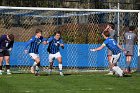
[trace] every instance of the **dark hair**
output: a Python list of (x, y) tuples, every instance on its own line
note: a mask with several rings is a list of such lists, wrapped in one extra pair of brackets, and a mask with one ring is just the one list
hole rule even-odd
[(110, 35), (110, 32), (108, 31), (104, 31), (103, 34), (107, 37), (111, 36)]
[(107, 24), (110, 26), (111, 26), (112, 29), (115, 29), (115, 24), (111, 22)]
[(14, 35), (13, 34), (9, 34), (8, 36), (11, 41), (14, 41)]
[(129, 29), (129, 31), (131, 31), (135, 30), (135, 26), (130, 26)]
[(36, 32), (34, 33), (40, 33), (41, 32), (42, 34), (42, 30), (40, 29), (36, 29)]
[(56, 31), (55, 33), (54, 31), (54, 35), (59, 34), (61, 35), (61, 32), (60, 31)]

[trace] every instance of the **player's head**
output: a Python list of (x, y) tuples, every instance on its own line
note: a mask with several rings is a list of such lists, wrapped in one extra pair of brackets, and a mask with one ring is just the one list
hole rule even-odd
[(42, 35), (42, 30), (40, 29), (36, 29), (36, 31), (35, 32), (37, 37), (43, 36)]
[(115, 28), (115, 24), (111, 22), (107, 24), (111, 27), (110, 28), (114, 30)]
[(56, 31), (54, 34), (54, 35), (56, 39), (60, 39), (61, 35), (61, 32), (60, 31)]
[(110, 32), (108, 31), (104, 31), (102, 34), (105, 39), (109, 37), (110, 37)]
[(10, 41), (14, 41), (14, 35), (13, 34), (9, 34), (7, 37), (8, 40)]
[(129, 31), (134, 31), (135, 30), (135, 26), (130, 26), (129, 29)]

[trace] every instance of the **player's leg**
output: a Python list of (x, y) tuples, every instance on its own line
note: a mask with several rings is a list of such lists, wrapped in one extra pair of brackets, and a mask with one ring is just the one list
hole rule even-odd
[(3, 57), (0, 53), (0, 75), (2, 75), (2, 67)]
[(39, 74), (39, 72), (40, 60), (39, 55), (34, 53), (30, 53), (29, 55), (31, 56), (34, 61), (34, 63), (31, 68), (31, 72), (37, 74), (35, 75)]
[(59, 52), (55, 54), (57, 55), (55, 56), (59, 63), (58, 68), (59, 66), (59, 72), (61, 76), (64, 76), (62, 72), (62, 66), (63, 68), (62, 63), (62, 57), (60, 53)]
[(36, 63), (35, 68), (35, 75), (38, 76), (39, 74), (40, 61), (39, 55), (38, 57), (37, 57), (34, 59)]
[(49, 69), (48, 74), (50, 75), (52, 72), (53, 66), (54, 54), (49, 54)]
[(10, 56), (4, 56), (4, 58), (6, 62), (6, 66), (7, 74), (11, 74), (10, 70), (10, 66), (9, 62)]
[(121, 77), (123, 76), (123, 71), (118, 65), (117, 67), (117, 63), (120, 57), (120, 53), (116, 55), (112, 55), (112, 64), (113, 62), (112, 68), (115, 73)]
[(127, 65), (126, 63), (127, 72), (130, 73), (131, 71), (130, 67), (131, 63), (132, 56), (129, 56), (129, 54), (126, 58)]
[(9, 61), (10, 59), (10, 55), (9, 51), (4, 51), (4, 58), (6, 62), (6, 66), (7, 74), (11, 74), (10, 69), (10, 65)]
[(113, 75), (112, 64), (111, 60), (112, 58), (112, 50), (111, 52), (108, 48), (108, 56), (107, 54), (108, 58), (109, 66), (109, 71), (108, 75)]
[(131, 71), (130, 67), (133, 54), (133, 50), (134, 50), (133, 46), (130, 45), (126, 47), (127, 52), (126, 55), (126, 73), (131, 73)]

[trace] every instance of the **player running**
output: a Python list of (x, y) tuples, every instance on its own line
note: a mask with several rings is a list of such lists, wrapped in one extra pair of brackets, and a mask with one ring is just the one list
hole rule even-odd
[(10, 69), (9, 59), (10, 57), (10, 51), (12, 50), (14, 42), (14, 35), (12, 34), (8, 34), (10, 35), (2, 35), (0, 38), (0, 75), (2, 75), (2, 63), (4, 58), (6, 62), (6, 64), (7, 74), (11, 74)]
[(49, 70), (49, 74), (51, 74), (53, 67), (53, 63), (54, 59), (57, 59), (58, 63), (59, 61), (59, 66), (58, 66), (59, 68), (59, 72), (61, 76), (63, 76), (62, 69), (62, 56), (61, 56), (59, 47), (62, 47), (62, 50), (64, 48), (64, 44), (61, 38), (61, 33), (58, 31), (54, 33), (54, 36), (51, 36), (47, 41), (47, 42), (49, 45), (48, 46), (48, 50), (47, 48), (49, 55), (49, 59), (50, 65)]
[(34, 63), (31, 68), (31, 73), (35, 73), (35, 76), (39, 76), (39, 72), (40, 60), (38, 49), (39, 49), (39, 45), (43, 42), (43, 44), (46, 44), (46, 39), (42, 37), (42, 30), (38, 29), (36, 29), (36, 35), (34, 36), (26, 43), (25, 48), (25, 53), (28, 53), (27, 47), (30, 45), (29, 52), (29, 54), (34, 61)]
[(134, 43), (136, 39), (136, 35), (133, 31), (135, 30), (135, 27), (134, 26), (130, 26), (129, 29), (129, 31), (125, 33), (124, 37), (125, 39), (125, 46), (126, 44), (125, 48), (127, 51), (125, 55), (126, 55), (126, 71), (127, 73), (131, 73), (131, 71), (130, 67), (133, 54), (134, 48)]
[[(108, 24), (104, 30), (105, 31), (109, 31), (110, 35), (109, 37), (114, 39), (117, 40), (115, 28), (115, 24), (113, 23), (108, 23)], [(113, 75), (113, 73), (110, 61), (112, 57), (112, 51), (108, 49), (108, 54), (107, 54), (109, 65), (109, 70), (110, 70), (108, 74), (109, 75)]]
[(110, 35), (109, 31), (106, 31), (102, 33), (102, 36), (106, 39), (100, 47), (94, 49), (90, 49), (90, 51), (95, 51), (93, 52), (100, 50), (106, 46), (106, 47), (112, 51), (112, 57), (110, 61), (111, 65), (111, 67), (115, 73), (116, 74), (121, 77), (123, 76), (123, 72), (119, 66), (117, 66), (117, 63), (119, 59), (121, 54), (121, 50), (123, 50), (117, 43), (115, 40), (109, 37)]

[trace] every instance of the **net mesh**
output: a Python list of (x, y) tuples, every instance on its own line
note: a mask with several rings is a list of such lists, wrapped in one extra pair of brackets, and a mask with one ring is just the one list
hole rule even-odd
[[(105, 28), (106, 27), (108, 22), (112, 22), (116, 25), (115, 29), (117, 34), (119, 30), (119, 35), (118, 33), (117, 37), (119, 40), (120, 44), (124, 45), (124, 38), (123, 36), (126, 31), (128, 31), (128, 27), (129, 25), (133, 25), (137, 27), (137, 19), (138, 21), (137, 13), (120, 13), (119, 20), (120, 18), (120, 28), (121, 29), (117, 30), (117, 25), (118, 21), (117, 12), (89, 12), (83, 11), (85, 12), (65, 11), (58, 11), (36, 10), (27, 10), (21, 9), (23, 10), (17, 9), (0, 9), (0, 35), (5, 34), (9, 34), (11, 33), (15, 35), (15, 41), (14, 47), (11, 54), (10, 62), (11, 64), (14, 68), (13, 70), (18, 71), (28, 71), (30, 70), (30, 66), (33, 64), (33, 60), (28, 55), (24, 53), (24, 46), (25, 42), (29, 40), (34, 34), (36, 29), (38, 28), (42, 30), (43, 30), (43, 36), (47, 38), (51, 36), (56, 31), (60, 30), (62, 34), (62, 37), (65, 43), (65, 49), (60, 51), (63, 57), (63, 60), (64, 68), (69, 71), (71, 70), (75, 70), (80, 68), (90, 70), (90, 69), (95, 70), (103, 68), (104, 69), (108, 69), (107, 50), (106, 48), (103, 50), (99, 52), (89, 52), (90, 48), (94, 48), (98, 47), (102, 43), (104, 39), (102, 38), (101, 33)], [(47, 46), (41, 44), (39, 54), (40, 54), (42, 70), (46, 70), (45, 69), (49, 64), (48, 59)], [(135, 50), (133, 59), (131, 67), (133, 68), (137, 68), (137, 40), (135, 43)], [(119, 63), (122, 68), (126, 67), (125, 66), (125, 57), (123, 53), (122, 55)], [(58, 67), (58, 64), (56, 61), (54, 66)], [(135, 31), (136, 35), (137, 33), (137, 28)]]

